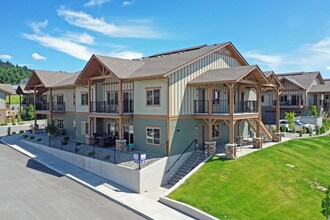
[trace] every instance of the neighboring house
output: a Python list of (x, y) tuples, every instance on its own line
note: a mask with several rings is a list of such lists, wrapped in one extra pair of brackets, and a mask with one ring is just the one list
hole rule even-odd
[(8, 84), (0, 84), (0, 123), (6, 122), (5, 121), (10, 114), (10, 110), (9, 108), (10, 104), (9, 102), (7, 106), (6, 100), (6, 96), (14, 95), (15, 93), (15, 92), (12, 85)]
[[(283, 90), (280, 95), (280, 117), (284, 119), (285, 112), (290, 111), (294, 111), (296, 114), (296, 116), (306, 116), (310, 115), (310, 110), (311, 106), (317, 106), (318, 108), (319, 115), (322, 115), (324, 111), (329, 108), (329, 99), (330, 85), (325, 83), (320, 73), (321, 72), (304, 72), (284, 73), (276, 74), (279, 80), (283, 86)], [(276, 97), (276, 92), (272, 91), (262, 93), (262, 110), (264, 123), (275, 123), (276, 121), (275, 115)], [(266, 74), (270, 72), (265, 72)]]
[(281, 84), (276, 81), (270, 81), (258, 66), (250, 66), (232, 44), (232, 42), (209, 45), (205, 45), (161, 53), (139, 59), (131, 60), (95, 55), (93, 55), (80, 73), (72, 74), (60, 72), (34, 71), (26, 86), (26, 89), (41, 92), (47, 91), (49, 101), (42, 103), (36, 103), (36, 114), (45, 114), (57, 120), (59, 126), (64, 128), (69, 135), (80, 141), (89, 141), (91, 137), (105, 135), (110, 136), (112, 140), (125, 139), (127, 143), (134, 143), (136, 149), (164, 155), (174, 155), (182, 153), (194, 139), (198, 139), (198, 147), (203, 148), (206, 141), (216, 141), (218, 145), (233, 144), (237, 137), (250, 137), (251, 130), (255, 131), (257, 137), (265, 136), (272, 140), (272, 135), (263, 124), (260, 117), (261, 109), (261, 91), (275, 89), (280, 90)]
[[(19, 106), (20, 104), (20, 109), (22, 109), (25, 115), (27, 112), (27, 106), (31, 104), (34, 105), (34, 92), (31, 90), (27, 90), (25, 89), (25, 85), (18, 85), (16, 90), (16, 94), (21, 96)], [(43, 100), (47, 100), (47, 95), (44, 94), (40, 96), (37, 96), (37, 102), (42, 102)]]

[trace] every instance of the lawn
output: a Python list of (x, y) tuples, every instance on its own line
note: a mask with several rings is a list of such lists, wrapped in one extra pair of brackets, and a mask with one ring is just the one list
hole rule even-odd
[(171, 198), (189, 204), (195, 207), (221, 219), (325, 219), (320, 212), (321, 210), (321, 201), (325, 194), (318, 188), (321, 186), (328, 186), (330, 183), (330, 135), (324, 137), (291, 140), (256, 152), (235, 160), (222, 160), (217, 157), (214, 157), (192, 176), (180, 187), (168, 196)]
[[(19, 97), (21, 96), (17, 95), (11, 95), (10, 98), (10, 103), (13, 104), (19, 104)], [(9, 96), (6, 96), (6, 102), (8, 105), (9, 101)]]

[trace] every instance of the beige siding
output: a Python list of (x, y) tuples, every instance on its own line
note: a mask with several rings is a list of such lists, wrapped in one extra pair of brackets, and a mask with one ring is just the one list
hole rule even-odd
[(65, 104), (65, 110), (68, 111), (75, 111), (75, 109), (73, 105), (73, 94), (75, 91), (75, 89), (61, 89), (57, 90), (53, 90), (52, 92), (53, 96), (53, 102), (55, 102), (57, 101), (56, 98), (57, 95), (63, 95), (64, 100)]
[[(167, 89), (168, 85), (165, 79), (163, 80), (153, 80), (139, 81), (135, 81), (134, 86), (134, 114), (158, 115), (167, 115)], [(146, 106), (146, 88), (160, 88), (160, 106), (156, 107), (150, 107)]]
[(0, 109), (7, 109), (6, 102), (6, 96), (7, 94), (2, 91), (0, 91)]
[(170, 75), (170, 90), (172, 95), (171, 98), (172, 99), (171, 104), (170, 115), (179, 115), (193, 114), (193, 103), (195, 92), (194, 86), (187, 86), (188, 82), (210, 69), (228, 68), (229, 67), (240, 66), (239, 62), (234, 58), (230, 56), (230, 52), (226, 49), (222, 49), (222, 52), (227, 53), (228, 56), (213, 53), (199, 60), (176, 72)]
[(88, 112), (88, 105), (86, 105), (82, 106), (81, 103), (81, 94), (85, 92), (88, 92), (88, 88), (84, 87), (76, 87), (76, 112)]

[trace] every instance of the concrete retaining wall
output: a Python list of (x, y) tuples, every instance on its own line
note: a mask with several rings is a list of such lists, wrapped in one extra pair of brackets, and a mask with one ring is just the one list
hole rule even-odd
[(301, 121), (308, 124), (312, 124), (314, 125), (316, 124), (320, 126), (318, 127), (322, 127), (322, 117), (306, 116), (301, 116), (299, 117), (300, 121)]

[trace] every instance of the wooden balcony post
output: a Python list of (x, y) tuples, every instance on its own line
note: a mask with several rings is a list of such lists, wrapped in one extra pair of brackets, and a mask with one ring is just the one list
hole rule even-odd
[(230, 144), (234, 144), (234, 85), (236, 84), (232, 83), (226, 83), (229, 89), (229, 114), (230, 118), (229, 123), (229, 142)]
[(211, 119), (208, 119), (208, 124), (207, 122), (208, 126), (208, 141), (210, 141), (211, 143), (212, 139), (212, 124)]
[(119, 126), (118, 124), (119, 128), (119, 139), (122, 140), (123, 138), (123, 117), (122, 119), (123, 108), (122, 87), (122, 80), (119, 80), (119, 92), (118, 96), (119, 102)]
[(88, 113), (92, 112), (91, 111), (91, 98), (92, 94), (91, 93), (91, 88), (92, 80), (88, 80)]
[(212, 113), (212, 95), (213, 85), (208, 85), (208, 114), (211, 115)]
[(53, 103), (52, 90), (52, 89), (51, 87), (49, 90), (49, 104), (48, 108), (49, 106), (50, 118), (52, 114)]
[(37, 97), (36, 94), (36, 87), (34, 87), (34, 109), (35, 113), (34, 120), (34, 124), (36, 127), (37, 123), (36, 110), (36, 108)]
[(234, 144), (234, 135), (235, 137), (234, 130), (234, 121), (232, 117), (229, 121), (229, 142), (230, 144)]
[(279, 88), (276, 88), (276, 131), (279, 132), (280, 130), (280, 122), (279, 124), (280, 116), (280, 93)]
[(258, 121), (256, 136), (257, 134), (257, 137), (260, 137), (261, 116), (261, 85), (257, 85), (257, 105), (258, 117), (257, 121)]

